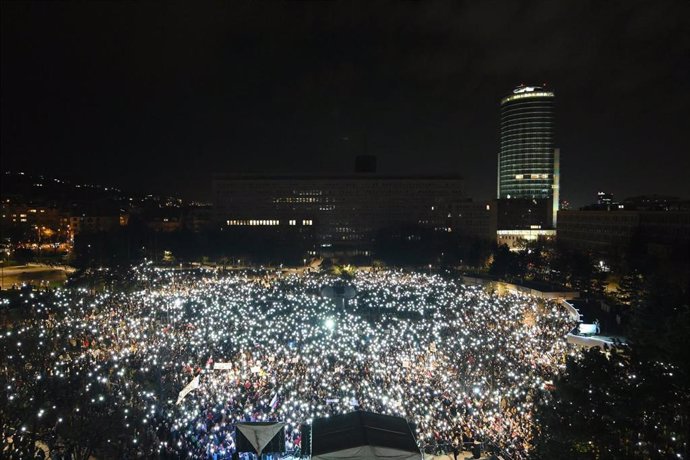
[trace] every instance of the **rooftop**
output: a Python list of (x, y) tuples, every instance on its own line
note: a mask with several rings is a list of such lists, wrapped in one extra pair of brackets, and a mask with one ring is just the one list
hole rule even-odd
[(544, 86), (532, 86), (520, 85), (515, 88), (511, 94), (505, 97), (501, 101), (501, 105), (514, 100), (529, 98), (546, 97), (555, 97), (555, 92), (547, 90)]
[(250, 173), (242, 174), (242, 173), (234, 174), (214, 174), (213, 180), (305, 180), (309, 181), (330, 180), (429, 180), (462, 180), (462, 176), (458, 174), (431, 174), (427, 175), (423, 174), (414, 175), (404, 174), (399, 175), (395, 174), (371, 174), (367, 173), (349, 174), (257, 174)]

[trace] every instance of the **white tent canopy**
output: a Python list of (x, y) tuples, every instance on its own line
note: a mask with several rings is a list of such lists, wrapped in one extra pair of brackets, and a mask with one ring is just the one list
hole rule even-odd
[(421, 460), (422, 455), (416, 443), (411, 427), (404, 418), (362, 411), (355, 411), (350, 413), (315, 419), (312, 425), (310, 452), (313, 460), (348, 460), (352, 459), (371, 460)]
[(420, 452), (410, 452), (393, 448), (364, 445), (334, 452), (320, 454), (312, 456), (312, 460), (379, 460), (383, 459), (392, 460), (420, 460), (421, 456)]
[(286, 425), (283, 421), (270, 424), (242, 423), (236, 423), (237, 429), (241, 432), (254, 448), (259, 456), (260, 456), (263, 450), (281, 429)]

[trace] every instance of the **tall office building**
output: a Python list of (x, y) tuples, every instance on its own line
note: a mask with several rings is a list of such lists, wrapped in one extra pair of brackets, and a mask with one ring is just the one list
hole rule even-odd
[[(499, 201), (499, 230), (515, 232), (551, 230), (555, 228), (559, 197), (559, 151), (554, 146), (555, 138), (554, 113), (555, 93), (542, 87), (521, 85), (501, 100), (500, 151), (498, 161), (497, 184), (497, 197)], [(529, 240), (531, 235), (524, 235)]]
[(554, 125), (554, 93), (539, 87), (520, 86), (501, 100), (501, 127), (500, 152), (498, 166), (498, 198), (549, 198), (553, 196), (555, 172)]

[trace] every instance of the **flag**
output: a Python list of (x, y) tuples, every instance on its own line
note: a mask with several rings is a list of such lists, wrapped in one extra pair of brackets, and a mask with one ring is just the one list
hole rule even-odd
[(176, 404), (179, 405), (186, 396), (188, 394), (195, 389), (199, 387), (199, 377), (198, 375), (191, 381), (190, 381), (188, 385), (179, 392), (178, 398)]

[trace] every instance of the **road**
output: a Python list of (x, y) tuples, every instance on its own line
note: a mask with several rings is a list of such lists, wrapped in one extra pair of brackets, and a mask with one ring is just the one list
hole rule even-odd
[(70, 274), (76, 270), (72, 267), (66, 266), (52, 266), (40, 264), (29, 264), (25, 265), (2, 267), (0, 270), (0, 288), (7, 289), (13, 286), (19, 286), (24, 283), (29, 284), (37, 284), (42, 281), (49, 282), (64, 282)]

